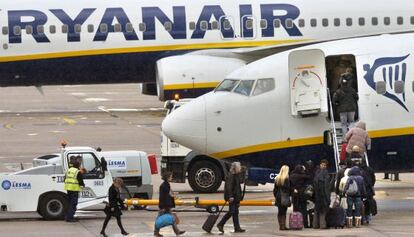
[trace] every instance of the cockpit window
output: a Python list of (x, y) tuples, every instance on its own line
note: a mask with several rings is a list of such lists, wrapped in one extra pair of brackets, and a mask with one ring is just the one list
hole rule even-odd
[(259, 95), (273, 90), (275, 87), (275, 83), (274, 79), (258, 79), (258, 80), (256, 84), (255, 88), (253, 92), (253, 96)]
[(254, 84), (254, 80), (242, 80), (238, 85), (234, 91), (236, 93), (241, 94), (247, 96), (249, 96), (252, 90)]
[(233, 89), (239, 81), (240, 80), (227, 79), (225, 80), (221, 83), (220, 84), (215, 90), (215, 92), (220, 91), (227, 91), (229, 92), (233, 90)]

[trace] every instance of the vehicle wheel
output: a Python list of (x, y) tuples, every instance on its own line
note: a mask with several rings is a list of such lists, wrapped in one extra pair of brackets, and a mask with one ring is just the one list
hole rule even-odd
[[(132, 197), (137, 198), (144, 199), (148, 199), (148, 195), (146, 194), (141, 194), (137, 193)], [(147, 205), (140, 205), (138, 206), (134, 206), (133, 209), (136, 210), (145, 210), (147, 207)]]
[(67, 198), (63, 195), (61, 194), (53, 193), (47, 195), (40, 200), (39, 209), (39, 213), (44, 219), (48, 220), (52, 220), (63, 219), (68, 208)]
[(213, 206), (208, 206), (206, 209), (207, 212), (215, 214), (214, 213), (220, 212), (219, 211), (219, 207), (216, 205), (211, 205)]
[(189, 175), (188, 177), (189, 183), (191, 187), (195, 192), (208, 193), (216, 192), (220, 186), (222, 182), (222, 173), (217, 165), (212, 162), (204, 160), (205, 161), (199, 161), (192, 165), (189, 171)]

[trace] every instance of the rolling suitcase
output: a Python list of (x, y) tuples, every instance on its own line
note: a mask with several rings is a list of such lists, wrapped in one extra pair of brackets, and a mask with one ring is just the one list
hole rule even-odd
[(345, 226), (346, 222), (346, 215), (345, 211), (342, 207), (338, 206), (336, 207), (330, 208), (326, 216), (326, 222), (328, 227), (335, 228), (342, 228)]
[(226, 202), (222, 207), (218, 213), (211, 213), (208, 217), (204, 223), (202, 227), (202, 229), (208, 233), (210, 233), (214, 226), (220, 216), (221, 213), (226, 204)]
[(289, 228), (292, 230), (299, 230), (303, 229), (304, 226), (303, 221), (303, 217), (302, 213), (298, 212), (294, 212), (289, 215)]

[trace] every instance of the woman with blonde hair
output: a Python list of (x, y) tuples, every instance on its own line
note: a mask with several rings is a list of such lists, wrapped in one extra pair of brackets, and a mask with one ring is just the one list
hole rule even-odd
[(286, 215), (288, 207), (291, 206), (291, 195), (289, 175), (289, 166), (285, 165), (284, 164), (281, 168), (279, 173), (275, 179), (275, 181), (273, 193), (276, 200), (275, 204), (278, 208), (278, 217), (279, 229), (282, 230), (287, 230), (286, 223)]

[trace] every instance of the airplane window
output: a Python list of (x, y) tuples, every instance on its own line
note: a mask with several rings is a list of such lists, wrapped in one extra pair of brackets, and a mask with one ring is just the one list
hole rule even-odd
[(323, 18), (322, 20), (322, 24), (325, 28), (326, 27), (329, 25), (329, 22), (327, 18)]
[(286, 19), (286, 23), (285, 21), (286, 25), (286, 28), (290, 29), (293, 28), (293, 20), (291, 19)]
[(100, 25), (99, 30), (101, 33), (107, 33), (108, 31), (108, 25), (104, 23)]
[(37, 28), (37, 33), (40, 34), (44, 34), (44, 26), (42, 25), (38, 25)]
[(397, 24), (399, 25), (403, 25), (404, 21), (404, 18), (400, 16), (401, 17), (397, 17)]
[(386, 92), (386, 82), (384, 81), (378, 81), (374, 84), (376, 85), (376, 89), (375, 87), (377, 93), (380, 94), (385, 94)]
[(9, 34), (9, 30), (7, 26), (3, 26), (5, 27), (2, 27), (2, 34), (4, 35), (8, 35)]
[(255, 88), (252, 95), (254, 96), (258, 95), (271, 91), (275, 89), (275, 83), (274, 79), (259, 79), (256, 84)]
[(195, 30), (196, 26), (196, 23), (194, 22), (190, 22), (189, 25), (190, 30)]
[(25, 28), (27, 34), (32, 34), (33, 33), (33, 29), (31, 25), (27, 25)]
[(317, 20), (315, 19), (311, 19), (310, 23), (311, 27), (316, 27), (317, 25)]
[(303, 19), (299, 19), (298, 24), (300, 25), (298, 26), (302, 28), (305, 27), (305, 20)]
[(378, 18), (376, 17), (372, 17), (371, 22), (372, 20), (372, 25), (376, 26), (377, 24), (378, 26)]
[(218, 21), (214, 21), (210, 24), (212, 24), (212, 29), (215, 30), (219, 29), (219, 26)]
[(364, 26), (365, 24), (365, 18), (361, 17), (358, 19), (358, 21), (360, 26)]
[(125, 26), (126, 32), (130, 33), (134, 31), (132, 23), (127, 23)]
[(242, 80), (238, 85), (234, 91), (235, 93), (242, 94), (242, 95), (249, 96), (253, 87), (254, 83), (254, 80)]
[(56, 32), (56, 26), (54, 25), (50, 25), (49, 27), (49, 31), (51, 34), (55, 34)]
[(225, 79), (224, 81), (220, 83), (220, 84), (215, 90), (215, 92), (222, 91), (228, 91), (228, 92), (232, 91), (235, 86), (236, 86), (239, 81), (240, 80), (229, 79)]
[(87, 29), (89, 33), (93, 33), (94, 31), (94, 25), (93, 24), (89, 24), (87, 27)]
[(275, 19), (273, 22), (274, 28), (280, 28), (281, 24), (281, 23), (280, 19)]
[(172, 29), (172, 23), (168, 21), (164, 23), (164, 27), (166, 31), (170, 32)]
[(119, 24), (115, 24), (114, 27), (114, 32), (121, 32), (122, 31), (121, 24), (117, 23)]
[(247, 19), (245, 23), (246, 27), (246, 29), (253, 29), (253, 19), (249, 18), (251, 19)]
[(203, 31), (207, 31), (208, 29), (208, 22), (206, 21), (201, 21), (200, 24), (200, 29)]
[(334, 26), (339, 27), (340, 25), (340, 18), (334, 18)]
[(347, 18), (346, 21), (346, 25), (348, 26), (352, 26), (353, 23), (352, 18)]
[(62, 33), (68, 33), (68, 25), (64, 25), (66, 24), (62, 25)]
[(228, 19), (224, 19), (223, 24), (223, 28), (226, 30), (230, 30), (231, 28), (231, 24), (229, 20)]
[(390, 25), (391, 22), (390, 17), (384, 17), (384, 25)]
[(14, 26), (13, 31), (15, 35), (20, 35), (21, 33), (21, 27), (19, 26)]
[(76, 33), (80, 33), (81, 31), (81, 25), (79, 24), (75, 24), (74, 28), (75, 32)]
[(145, 32), (146, 30), (146, 24), (144, 23), (140, 23), (139, 26), (139, 31)]
[(414, 24), (414, 16), (411, 16), (410, 21), (413, 26)]
[(403, 81), (395, 81), (394, 84), (394, 89), (396, 94), (401, 94), (405, 92), (405, 82)]
[(267, 28), (267, 20), (265, 19), (261, 19), (260, 22), (260, 28), (263, 29)]

